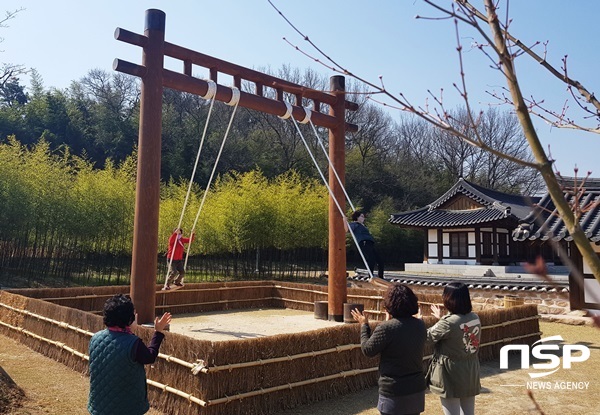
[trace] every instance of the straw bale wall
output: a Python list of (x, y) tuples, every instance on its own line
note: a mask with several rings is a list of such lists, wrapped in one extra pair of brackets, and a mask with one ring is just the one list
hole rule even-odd
[[(365, 358), (361, 353), (359, 327), (354, 323), (306, 332), (228, 341), (211, 341), (195, 339), (174, 333), (167, 333), (157, 363), (146, 367), (151, 404), (166, 413), (181, 414), (264, 414), (359, 390), (376, 384), (378, 358)], [(87, 287), (51, 290), (43, 289), (0, 291), (0, 333), (10, 336), (36, 350), (81, 372), (87, 372), (87, 355), (90, 335), (103, 328), (102, 317), (93, 313), (101, 311), (103, 302), (114, 293), (126, 291), (128, 287)], [(314, 302), (327, 300), (327, 287), (314, 285), (264, 281), (190, 284), (183, 289), (169, 294), (157, 293), (157, 313), (168, 310), (176, 314), (183, 313), (263, 307), (284, 307), (313, 311)], [(517, 307), (479, 312), (483, 326), (480, 359), (485, 360), (497, 357), (501, 346), (511, 342), (531, 344), (540, 338), (537, 310), (534, 304)], [(348, 301), (363, 305), (372, 320), (383, 320), (381, 290), (348, 288)], [(421, 294), (417, 292), (425, 310), (432, 303), (440, 303), (440, 294)], [(152, 329), (139, 327), (134, 330), (147, 343), (152, 335)], [(432, 349), (429, 345), (425, 352), (424, 367), (428, 362)], [(428, 327), (435, 323), (435, 318), (427, 316), (423, 319)]]

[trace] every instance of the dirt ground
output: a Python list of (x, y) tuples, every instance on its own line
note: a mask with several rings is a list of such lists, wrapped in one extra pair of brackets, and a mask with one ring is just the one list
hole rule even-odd
[(344, 324), (332, 321), (317, 319), (311, 314), (304, 311), (288, 309), (256, 309), (254, 310), (236, 310), (213, 312), (197, 314), (183, 314), (174, 316), (170, 326), (170, 331), (198, 339), (220, 341), (262, 337), (271, 335), (295, 333)]
[[(531, 379), (527, 373), (534, 370), (520, 368), (517, 355), (510, 359), (509, 370), (499, 370), (499, 361), (485, 362), (481, 370), (483, 392), (476, 400), (476, 412), (480, 414), (539, 414), (534, 403), (527, 395), (527, 384), (547, 387), (551, 389), (532, 390), (533, 396), (546, 415), (600, 415), (600, 384), (598, 367), (600, 367), (600, 330), (587, 326), (576, 326), (557, 323), (541, 322), (543, 338), (555, 335), (562, 335), (565, 344), (581, 344), (590, 348), (590, 358), (584, 363), (574, 362), (571, 369), (561, 368), (555, 373), (540, 379)], [(72, 415), (88, 413), (85, 409), (89, 385), (89, 379), (55, 362), (0, 334), (0, 365), (26, 393), (25, 406), (8, 413), (12, 415), (34, 415), (51, 414)], [(185, 315), (177, 316), (171, 326), (173, 332), (185, 332), (196, 337), (216, 339), (256, 337), (283, 332), (308, 330), (337, 323), (314, 319), (312, 314), (290, 310), (260, 310), (253, 312), (206, 313), (198, 316)], [(376, 409), (377, 387), (372, 388), (331, 400), (276, 413), (278, 415), (380, 415)], [(437, 396), (427, 394), (425, 415), (441, 414), (441, 408)], [(584, 389), (565, 389), (577, 385)], [(161, 415), (156, 411), (151, 409), (150, 415)]]

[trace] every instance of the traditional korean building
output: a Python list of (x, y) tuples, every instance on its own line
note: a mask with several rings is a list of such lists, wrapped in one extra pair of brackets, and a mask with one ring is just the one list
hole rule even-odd
[[(575, 271), (571, 270), (569, 276), (570, 300), (572, 309), (600, 309), (600, 285), (591, 273), (572, 241), (572, 237), (567, 230), (562, 218), (556, 213), (554, 204), (547, 193), (531, 212), (513, 232), (513, 238), (519, 242), (559, 244), (573, 263)], [(562, 178), (561, 182), (565, 199), (573, 207), (578, 206), (579, 216), (579, 223), (595, 251), (600, 255), (600, 179), (587, 179), (582, 184), (577, 182), (575, 178)]]
[(554, 263), (558, 261), (548, 244), (532, 243), (516, 241), (511, 237), (513, 230), (531, 214), (533, 204), (539, 202), (539, 198), (509, 194), (488, 189), (461, 179), (439, 198), (421, 209), (391, 215), (389, 221), (402, 227), (423, 229), (425, 236), (423, 262), (430, 264), (479, 265), (514, 265), (533, 259), (541, 253), (547, 261)]
[[(430, 204), (420, 209), (391, 215), (390, 222), (401, 227), (423, 229), (425, 236), (422, 267), (415, 264), (405, 264), (424, 272), (423, 267), (440, 268), (442, 263), (450, 267), (463, 266), (474, 270), (470, 275), (482, 275), (482, 270), (490, 268), (497, 272), (504, 267), (507, 274), (523, 272), (522, 263), (532, 262), (541, 254), (549, 267), (568, 269), (571, 309), (600, 309), (600, 285), (582, 259), (562, 219), (557, 213), (549, 194), (539, 197), (513, 195), (488, 189), (461, 179), (442, 196)], [(582, 186), (573, 178), (561, 178), (565, 198), (572, 207), (578, 206), (579, 223), (595, 251), (600, 255), (600, 179), (587, 179)], [(569, 268), (560, 266), (564, 263), (571, 262), (573, 266)], [(561, 254), (556, 252), (556, 247), (560, 248)]]

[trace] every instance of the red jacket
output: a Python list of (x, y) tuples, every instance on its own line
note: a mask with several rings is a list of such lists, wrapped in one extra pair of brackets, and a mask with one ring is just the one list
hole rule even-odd
[[(169, 243), (167, 255), (167, 259), (179, 260), (183, 260), (184, 247), (184, 243), (188, 243), (192, 242), (194, 238), (194, 234), (192, 234), (190, 238), (180, 237), (178, 240), (177, 237), (179, 236), (175, 231), (169, 238)], [(175, 242), (177, 238), (177, 243)]]

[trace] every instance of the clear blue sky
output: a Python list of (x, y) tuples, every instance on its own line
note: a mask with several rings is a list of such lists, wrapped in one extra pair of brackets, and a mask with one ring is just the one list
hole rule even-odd
[[(305, 49), (309, 47), (279, 16), (266, 0), (176, 1), (106, 0), (97, 2), (56, 0), (2, 0), (1, 13), (21, 7), (26, 9), (1, 30), (0, 61), (37, 69), (44, 80), (45, 87), (67, 88), (71, 81), (79, 79), (95, 68), (111, 71), (114, 57), (141, 64), (141, 49), (114, 40), (113, 33), (119, 27), (143, 34), (145, 9), (156, 8), (166, 12), (166, 41), (247, 67), (279, 69), (284, 63), (300, 69), (310, 67), (327, 76), (334, 74), (290, 47), (281, 38), (285, 37)], [(453, 108), (462, 103), (451, 85), (460, 81), (454, 26), (449, 20), (436, 21), (416, 20), (414, 15), (435, 16), (435, 11), (419, 0), (303, 0), (299, 1), (273, 0), (293, 23), (333, 57), (352, 71), (374, 82), (382, 74), (388, 90), (402, 93), (415, 104), (423, 104), (428, 96), (427, 89), (438, 92), (442, 87), (448, 108)], [(600, 14), (599, 0), (514, 0), (510, 2), (512, 21), (512, 33), (528, 45), (536, 41), (548, 41), (547, 59), (558, 68), (563, 55), (568, 54), (569, 75), (583, 83), (592, 91), (600, 95), (600, 60), (597, 55), (597, 19)], [(562, 174), (572, 176), (574, 164), (578, 165), (582, 174), (591, 169), (595, 177), (600, 177), (600, 136), (590, 133), (553, 129), (541, 122), (535, 122), (543, 143), (549, 146)], [(469, 93), (476, 108), (487, 107), (493, 100), (485, 92), (499, 89), (506, 84), (477, 50), (470, 50), (473, 34), (464, 28), (461, 32)], [(549, 106), (559, 110), (567, 98), (573, 111), (576, 105), (566, 93), (566, 87), (543, 71), (538, 65), (523, 57), (516, 62), (524, 95), (546, 100)]]

